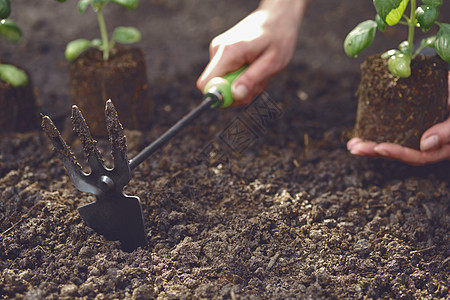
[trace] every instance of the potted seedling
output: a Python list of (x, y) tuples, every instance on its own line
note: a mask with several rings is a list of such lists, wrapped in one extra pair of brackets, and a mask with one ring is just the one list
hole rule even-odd
[[(371, 44), (374, 39), (377, 29), (382, 32), (389, 26), (400, 25), (406, 25), (407, 39), (399, 44), (398, 49), (392, 49), (380, 55), (369, 56), (361, 65), (361, 79), (356, 94), (358, 98), (358, 105), (354, 135), (364, 140), (376, 142), (390, 142), (413, 148), (419, 149), (420, 138), (424, 131), (433, 125), (444, 120), (448, 114), (448, 66), (446, 62), (450, 62), (450, 24), (438, 22), (439, 8), (442, 4), (442, 0), (422, 0), (420, 4), (415, 0), (373, 0), (377, 15), (375, 20), (367, 20), (356, 26), (347, 36), (344, 43), (344, 48), (347, 55), (354, 58), (363, 50)], [(436, 35), (430, 35), (415, 45), (414, 36), (417, 27), (424, 32), (430, 32), (432, 27), (438, 30)], [(437, 56), (424, 56), (420, 54), (424, 47), (430, 47), (435, 49)]]
[[(21, 132), (36, 129), (38, 125), (38, 121), (35, 104), (35, 98), (29, 77), (25, 71), (18, 67), (5, 61), (0, 58), (0, 132), (8, 132), (17, 131)], [(8, 42), (17, 43), (22, 37), (22, 32), (18, 25), (9, 18), (11, 11), (11, 5), (10, 0), (0, 0), (0, 37)]]
[[(116, 27), (109, 38), (103, 11), (105, 7), (110, 3), (119, 5), (133, 11), (138, 6), (138, 0), (79, 0), (78, 5), (78, 12), (83, 13), (90, 7), (96, 14), (100, 31), (100, 38), (91, 40), (83, 39), (78, 39), (68, 43), (65, 52), (65, 56), (71, 63), (70, 78), (72, 102), (82, 110), (89, 121), (90, 130), (93, 135), (102, 136), (106, 134), (106, 127), (101, 117), (107, 100), (112, 98), (116, 107), (121, 113), (123, 125), (129, 129), (144, 129), (148, 127), (152, 113), (152, 106), (147, 94), (148, 85), (147, 80), (145, 57), (140, 48), (120, 46), (117, 44), (130, 44), (140, 41), (141, 33), (135, 27)], [(57, 0), (62, 3), (66, 0)]]

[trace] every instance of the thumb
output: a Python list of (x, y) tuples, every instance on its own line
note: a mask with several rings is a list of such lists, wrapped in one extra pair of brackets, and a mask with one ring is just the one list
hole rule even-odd
[(437, 124), (433, 126), (426, 131), (424, 133), (421, 138), (420, 147), (420, 151), (427, 151), (435, 149), (443, 145), (450, 144), (450, 117), (446, 121)]
[(233, 97), (237, 105), (244, 105), (250, 103), (253, 98), (258, 94), (262, 92), (266, 86), (270, 77), (274, 75), (274, 71), (273, 65), (269, 62), (267, 57), (262, 56), (249, 65), (247, 69), (234, 81), (232, 85), (232, 89)]

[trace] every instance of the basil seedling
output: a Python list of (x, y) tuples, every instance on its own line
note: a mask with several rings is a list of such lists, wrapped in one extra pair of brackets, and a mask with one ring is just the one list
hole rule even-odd
[[(18, 25), (14, 22), (8, 19), (11, 13), (11, 5), (10, 0), (0, 0), (0, 36), (10, 42), (17, 43), (22, 37), (22, 32)], [(7, 64), (0, 64), (0, 79), (8, 83), (14, 87), (26, 86), (28, 83), (28, 77), (26, 73), (22, 70), (18, 68), (13, 65)]]
[[(417, 0), (372, 0), (377, 13), (375, 19), (365, 21), (357, 25), (347, 36), (344, 42), (344, 50), (347, 55), (354, 58), (372, 43), (377, 29), (382, 32), (386, 29), (386, 26), (393, 26), (399, 24), (408, 26), (408, 38), (399, 45), (398, 49), (392, 49), (386, 52), (381, 57), (389, 59), (388, 64), (389, 69), (392, 74), (399, 77), (409, 77), (411, 73), (410, 66), (411, 62), (421, 51), (425, 47), (430, 47), (434, 48), (439, 56), (446, 62), (450, 62), (450, 24), (437, 21), (439, 14), (439, 8), (442, 4), (442, 0), (422, 0), (422, 5), (417, 7)], [(434, 25), (440, 26), (437, 35), (428, 37), (423, 39), (417, 49), (414, 49), (414, 38), (415, 28), (419, 27), (426, 33)], [(409, 17), (405, 13), (408, 3), (410, 8)]]
[[(109, 39), (103, 12), (104, 6), (109, 3), (114, 3), (124, 7), (130, 10), (136, 9), (138, 5), (138, 0), (79, 0), (78, 5), (78, 11), (83, 14), (90, 5), (97, 15), (98, 24), (100, 29), (100, 39), (86, 40), (88, 39), (79, 39), (69, 42), (66, 47), (65, 56), (69, 61), (73, 61), (84, 51), (92, 47), (96, 48), (102, 51), (104, 60), (107, 61), (109, 58), (110, 51), (114, 46), (116, 42), (124, 44), (134, 43), (140, 41), (141, 37), (139, 30), (133, 27), (118, 27), (114, 29), (111, 39)], [(56, 0), (59, 2), (64, 2), (67, 0)]]

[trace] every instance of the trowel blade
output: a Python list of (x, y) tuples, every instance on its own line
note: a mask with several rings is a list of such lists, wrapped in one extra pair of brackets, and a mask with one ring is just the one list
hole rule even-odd
[(79, 207), (78, 212), (87, 225), (99, 233), (103, 235), (109, 240), (120, 240), (123, 251), (131, 252), (140, 246), (144, 246), (146, 242), (145, 229), (142, 213), (141, 203), (138, 197), (124, 195), (122, 192), (120, 196), (116, 195), (107, 194), (103, 196), (96, 196), (96, 201)]

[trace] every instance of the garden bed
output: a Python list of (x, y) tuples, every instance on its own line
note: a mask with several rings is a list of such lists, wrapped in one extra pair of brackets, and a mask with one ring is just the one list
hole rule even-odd
[[(250, 107), (208, 111), (134, 171), (125, 192), (141, 198), (149, 244), (131, 253), (121, 252), (119, 243), (107, 241), (84, 225), (76, 210), (77, 206), (93, 201), (93, 197), (76, 190), (46, 136), (40, 131), (2, 136), (0, 142), (0, 297), (59, 298), (66, 297), (159, 299), (198, 298), (327, 298), (443, 298), (448, 297), (450, 262), (449, 161), (423, 167), (414, 167), (393, 161), (356, 157), (349, 154), (344, 145), (355, 121), (356, 101), (355, 92), (359, 79), (358, 65), (338, 54), (334, 57), (337, 65), (327, 69), (306, 51), (330, 42), (330, 52), (353, 24), (343, 16), (350, 13), (353, 1), (343, 1), (337, 19), (345, 28), (331, 36), (331, 42), (312, 39), (321, 35), (304, 33), (305, 44), (286, 71), (275, 78), (264, 97), (258, 98)], [(181, 49), (191, 46), (187, 59), (177, 56), (182, 50), (158, 51), (169, 44), (147, 41), (151, 99), (155, 101), (155, 117), (151, 131), (127, 131), (130, 158), (200, 102), (200, 96), (193, 83), (207, 61), (207, 44), (212, 35), (245, 15), (257, 2), (242, 4), (220, 1), (219, 5), (236, 11), (228, 20), (216, 19), (210, 32), (199, 29), (195, 43), (178, 45)], [(70, 133), (68, 87), (63, 91), (64, 77), (51, 75), (51, 65), (32, 65), (37, 89), (42, 86), (39, 97), (41, 111), (53, 115), (77, 154), (81, 157), (81, 147)], [(148, 5), (141, 4), (142, 14), (177, 16), (189, 38), (201, 24), (193, 22), (211, 10), (206, 1), (150, 1)], [(329, 4), (312, 5), (303, 27), (313, 29), (314, 20), (326, 20)], [(44, 62), (48, 55), (63, 52), (63, 42), (31, 50)], [(30, 28), (40, 25), (41, 30), (56, 30), (51, 24), (30, 18)], [(372, 11), (369, 5), (362, 4), (353, 9), (371, 17)], [(99, 139), (100, 148), (108, 154), (108, 141)], [(139, 28), (151, 35), (143, 20)], [(202, 7), (201, 11), (189, 18), (195, 7)], [(19, 12), (20, 0), (13, 9)], [(68, 67), (63, 63), (56, 72)], [(328, 30), (334, 26), (331, 20)]]

